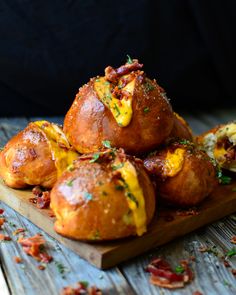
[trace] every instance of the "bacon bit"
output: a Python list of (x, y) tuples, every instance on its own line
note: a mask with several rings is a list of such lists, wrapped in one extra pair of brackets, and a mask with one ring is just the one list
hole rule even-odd
[(45, 251), (45, 241), (43, 237), (41, 235), (37, 234), (37, 235), (28, 238), (20, 237), (18, 240), (18, 242), (22, 245), (23, 249), (26, 254), (31, 256), (38, 261), (48, 263), (52, 261), (52, 256), (49, 256)]
[(25, 232), (25, 229), (23, 228), (20, 228), (16, 229), (13, 233), (13, 235), (16, 235), (20, 233)]
[(77, 285), (78, 286), (74, 288), (69, 286), (63, 288), (61, 295), (80, 295), (84, 294), (91, 295), (102, 295), (102, 291), (95, 286), (89, 287), (87, 282), (78, 282)]
[(49, 217), (54, 218), (55, 216), (54, 212), (50, 209), (49, 214), (48, 212)]
[(105, 68), (105, 79), (113, 83), (116, 83), (118, 78), (124, 75), (131, 73), (132, 71), (136, 71), (141, 69), (143, 66), (143, 64), (140, 64), (137, 59), (133, 59), (131, 64), (127, 63), (126, 64), (119, 67), (120, 68), (114, 69), (113, 67), (109, 66)]
[(185, 260), (180, 261), (180, 265), (183, 269), (183, 273), (175, 273), (168, 262), (167, 262), (161, 258), (156, 258), (147, 266), (146, 271), (151, 273), (150, 283), (151, 281), (151, 283), (160, 287), (163, 287), (171, 289), (180, 288), (185, 287), (183, 286), (193, 280), (193, 274), (188, 265), (188, 262)]
[(226, 267), (230, 267), (230, 265), (228, 261), (224, 259), (223, 262), (224, 266)]
[(230, 240), (231, 243), (236, 244), (236, 236), (232, 236)]
[(236, 275), (236, 269), (232, 269), (231, 272), (235, 277)]
[(191, 295), (202, 295), (204, 294), (199, 291), (196, 291)]
[(44, 270), (45, 268), (46, 267), (42, 265), (38, 265), (37, 268), (40, 270)]
[(22, 258), (18, 256), (14, 256), (13, 258), (14, 262), (18, 264), (22, 262)]
[(0, 240), (3, 241), (3, 240), (7, 241), (11, 241), (11, 237), (7, 236), (3, 234), (0, 234)]
[(4, 209), (0, 209), (0, 215), (2, 215), (4, 213)]
[(0, 218), (0, 229), (2, 229), (2, 226), (5, 222), (5, 218)]
[(193, 215), (191, 216), (199, 215), (199, 210), (198, 212), (197, 208), (193, 207), (194, 208), (190, 208), (186, 210), (179, 209), (176, 213), (177, 216), (189, 216)]
[(32, 198), (29, 198), (29, 201), (35, 204), (37, 204), (37, 208), (42, 209), (48, 208), (50, 204), (50, 192), (48, 191), (43, 191), (40, 186), (36, 186), (32, 189), (32, 193), (36, 196)]

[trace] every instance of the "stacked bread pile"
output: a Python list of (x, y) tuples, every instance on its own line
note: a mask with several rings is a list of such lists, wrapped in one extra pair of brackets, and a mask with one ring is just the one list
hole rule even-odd
[[(9, 141), (0, 154), (0, 173), (7, 186), (18, 189), (39, 185), (50, 190), (50, 206), (56, 216), (55, 229), (58, 233), (71, 238), (82, 240), (110, 240), (135, 235), (143, 236), (161, 202), (167, 205), (182, 207), (194, 206), (205, 199), (219, 183), (216, 176), (220, 164), (224, 163), (223, 167), (230, 168), (228, 149), (235, 151), (235, 134), (233, 143), (228, 138), (233, 136), (222, 127), (223, 131), (216, 131), (206, 138), (206, 133), (194, 140), (191, 130), (186, 121), (173, 111), (164, 91), (155, 80), (148, 79), (142, 69), (143, 65), (129, 58), (126, 63), (118, 68), (106, 67), (104, 76), (97, 76), (80, 88), (71, 107), (64, 118), (64, 127), (45, 121), (31, 122), (27, 127)], [(211, 143), (207, 150), (209, 155), (203, 150), (210, 137)], [(227, 157), (227, 166), (221, 157)], [(217, 145), (219, 134), (223, 136)], [(215, 155), (219, 156), (214, 162)]]

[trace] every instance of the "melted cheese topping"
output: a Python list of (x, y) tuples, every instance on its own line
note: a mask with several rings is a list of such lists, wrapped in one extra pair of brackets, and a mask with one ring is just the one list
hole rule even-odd
[(117, 170), (121, 173), (122, 178), (124, 181), (126, 185), (125, 190), (126, 188), (126, 194), (128, 205), (133, 214), (134, 224), (135, 222), (137, 234), (140, 236), (144, 233), (146, 232), (146, 219), (145, 201), (142, 189), (139, 184), (137, 175), (135, 167), (128, 161), (126, 161), (123, 166)]
[(78, 157), (78, 154), (70, 149), (71, 148), (69, 143), (67, 139), (61, 129), (61, 128), (56, 125), (57, 124), (50, 123), (46, 121), (37, 121), (33, 123), (38, 126), (43, 132), (45, 134), (49, 144), (51, 151), (52, 155), (52, 159), (55, 161), (55, 165), (57, 170), (58, 177), (63, 173), (68, 166), (72, 164), (74, 160)]
[(111, 111), (114, 118), (120, 127), (124, 127), (128, 126), (132, 118), (133, 111), (132, 108), (132, 99), (135, 83), (135, 78), (124, 87), (122, 89), (128, 93), (129, 93), (128, 97), (127, 97), (120, 99), (116, 98), (111, 92), (111, 83), (108, 81), (103, 77), (100, 77), (94, 81), (94, 88), (99, 98), (110, 110)]
[(186, 150), (182, 148), (178, 148), (173, 152), (168, 151), (167, 154), (165, 161), (165, 164), (163, 168), (164, 170), (164, 175), (170, 177), (172, 177), (176, 175), (182, 168), (184, 161), (184, 157)]

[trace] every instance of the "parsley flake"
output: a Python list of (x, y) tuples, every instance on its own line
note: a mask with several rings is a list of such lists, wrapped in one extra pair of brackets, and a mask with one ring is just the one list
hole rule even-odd
[(228, 257), (231, 257), (236, 255), (236, 248), (235, 247), (233, 248), (226, 253), (227, 258)]
[(100, 156), (100, 154), (99, 153), (95, 153), (93, 156), (93, 158), (88, 162), (93, 163), (97, 161), (98, 161), (98, 160)]
[(111, 144), (109, 140), (105, 140), (103, 141), (102, 142), (103, 146), (107, 148), (111, 148)]
[(175, 273), (178, 274), (182, 274), (185, 270), (181, 265), (178, 265), (175, 269)]
[(73, 185), (73, 183), (74, 179), (71, 179), (67, 181), (66, 184), (67, 186), (72, 187)]
[(231, 177), (224, 175), (223, 174), (221, 169), (219, 169), (217, 173), (217, 177), (219, 181), (219, 183), (224, 185), (226, 184), (230, 184), (232, 179)]
[(115, 171), (123, 167), (124, 165), (124, 163), (121, 163), (117, 165), (113, 165), (111, 166), (113, 171)]
[(145, 113), (151, 112), (150, 111), (149, 107), (145, 107), (143, 110), (144, 114)]
[(133, 63), (133, 59), (127, 54), (127, 59), (126, 63), (128, 64), (132, 64)]

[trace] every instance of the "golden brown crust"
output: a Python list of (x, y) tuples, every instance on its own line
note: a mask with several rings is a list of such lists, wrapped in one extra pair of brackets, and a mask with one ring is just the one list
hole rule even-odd
[[(116, 171), (112, 171), (110, 160), (98, 163), (97, 162), (91, 163), (89, 159), (81, 159), (75, 162), (74, 170), (65, 172), (52, 189), (51, 194), (51, 207), (56, 216), (55, 230), (60, 234), (71, 238), (83, 240), (110, 240), (125, 237), (136, 234), (136, 229), (132, 217), (132, 212), (129, 208), (124, 190), (120, 189), (118, 180), (120, 176)], [(138, 177), (139, 183), (143, 190), (147, 217), (148, 224), (154, 215), (155, 205), (155, 198), (153, 186), (141, 163), (132, 162), (138, 173)]]
[(81, 153), (87, 153), (97, 151), (102, 145), (102, 140), (109, 140), (112, 146), (124, 148), (126, 152), (133, 154), (138, 154), (155, 148), (167, 138), (171, 131), (173, 126), (173, 114), (172, 109), (168, 101), (162, 88), (158, 86), (155, 80), (152, 81), (144, 76), (143, 71), (131, 72), (133, 78), (135, 75), (135, 85), (132, 100), (132, 106), (133, 112), (131, 121), (127, 127), (120, 127), (117, 123), (109, 108), (102, 103), (94, 89), (95, 78), (90, 80), (90, 82), (82, 87), (79, 91), (71, 107), (65, 117), (64, 126), (64, 131), (72, 145)]
[(191, 141), (193, 141), (193, 133), (189, 125), (184, 119), (183, 117), (176, 113), (174, 113), (174, 122), (172, 130), (169, 136), (169, 139), (185, 139)]
[[(186, 207), (187, 206), (195, 206), (206, 198), (213, 190), (217, 184), (216, 173), (215, 168), (206, 153), (195, 148), (177, 144), (176, 146), (173, 145), (158, 152), (155, 155), (145, 159), (144, 164), (147, 169), (154, 178), (157, 184), (157, 194), (161, 196), (162, 200), (169, 204)], [(168, 151), (174, 152), (178, 148), (185, 149), (184, 160), (179, 171), (172, 176), (165, 175), (165, 165), (167, 165), (167, 155)]]
[(29, 185), (41, 185), (47, 188), (51, 188), (55, 182), (57, 177), (57, 173), (48, 143), (44, 134), (34, 123), (30, 123), (26, 128), (11, 139), (0, 153), (0, 174), (6, 184), (13, 188), (23, 188)]

